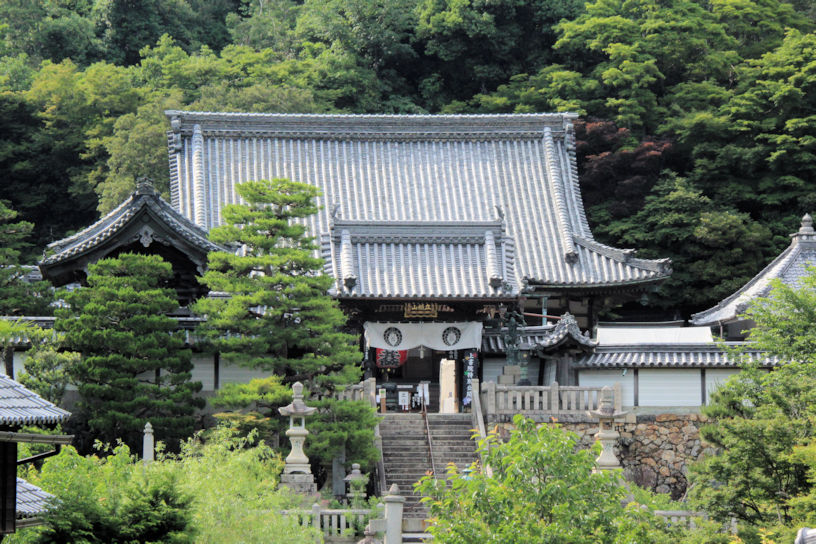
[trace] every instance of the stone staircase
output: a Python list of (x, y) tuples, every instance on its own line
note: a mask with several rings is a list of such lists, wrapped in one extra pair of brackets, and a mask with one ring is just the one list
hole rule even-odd
[[(386, 481), (388, 487), (395, 483), (399, 486), (401, 495), (406, 497), (404, 517), (425, 518), (429, 512), (420, 502), (421, 497), (413, 492), (413, 485), (427, 473), (432, 470), (426, 430), (422, 414), (385, 414), (380, 424)], [(469, 414), (429, 414), (428, 419), (434, 452), (434, 461), (438, 477), (444, 477), (448, 463), (455, 463), (460, 470), (470, 465), (476, 458), (476, 443), (470, 439), (472, 432), (471, 418)]]

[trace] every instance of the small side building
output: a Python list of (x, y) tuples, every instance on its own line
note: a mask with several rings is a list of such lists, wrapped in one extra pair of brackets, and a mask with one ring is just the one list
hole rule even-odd
[[(36, 434), (21, 432), (21, 427), (28, 426), (52, 427), (65, 421), (69, 417), (70, 413), (45, 400), (4, 374), (0, 374), (0, 535), (14, 533), (17, 529), (43, 523), (41, 517), (53, 496), (17, 476), (17, 466), (58, 453), (60, 447), (71, 442), (72, 436)], [(18, 460), (18, 444), (24, 442), (55, 445), (55, 450), (24, 459)]]

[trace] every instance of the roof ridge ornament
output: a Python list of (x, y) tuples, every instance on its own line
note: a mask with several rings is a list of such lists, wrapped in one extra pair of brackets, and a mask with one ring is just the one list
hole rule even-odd
[(815, 233), (813, 226), (813, 220), (812, 216), (808, 213), (807, 213), (802, 217), (801, 224), (798, 234), (811, 235)]
[(135, 194), (138, 195), (144, 195), (153, 196), (157, 194), (155, 187), (151, 178), (145, 176), (141, 176), (137, 178)]

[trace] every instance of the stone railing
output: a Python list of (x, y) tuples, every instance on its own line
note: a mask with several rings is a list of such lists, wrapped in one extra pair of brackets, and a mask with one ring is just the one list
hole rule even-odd
[[(556, 382), (549, 386), (498, 385), (494, 381), (481, 384), (482, 398), (482, 405), (487, 416), (511, 416), (518, 414), (533, 416), (568, 414), (583, 415), (598, 408), (602, 387), (572, 386), (561, 386)], [(621, 383), (615, 383), (613, 388), (615, 411), (621, 411)]]
[(705, 517), (703, 513), (683, 510), (655, 510), (654, 515), (664, 518), (670, 525), (678, 525), (683, 527), (694, 528), (695, 526), (693, 519), (696, 518)]
[(370, 378), (357, 384), (347, 386), (341, 391), (335, 392), (335, 397), (339, 400), (352, 400), (357, 401), (361, 400), (369, 402), (371, 406), (376, 408), (376, 378)]
[(289, 510), (281, 511), (282, 515), (296, 518), (299, 525), (306, 527), (313, 527), (320, 531), (327, 543), (335, 543), (356, 542), (362, 534), (363, 530), (371, 515), (371, 511), (363, 509), (322, 509), (319, 504), (314, 504), (311, 510)]

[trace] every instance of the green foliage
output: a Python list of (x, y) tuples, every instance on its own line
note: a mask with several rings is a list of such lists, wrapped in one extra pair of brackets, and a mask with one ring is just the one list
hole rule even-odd
[(360, 354), (354, 336), (341, 331), (346, 319), (336, 302), (327, 293), (333, 279), (321, 272), (323, 261), (313, 255), (314, 241), (306, 235), (306, 227), (299, 220), (317, 212), (314, 200), (318, 190), (312, 186), (284, 180), (263, 180), (238, 185), (237, 190), (247, 205), (225, 205), (223, 212), (225, 224), (212, 230), (209, 237), (217, 243), (242, 249), (239, 255), (229, 251), (209, 254), (208, 270), (201, 280), (210, 290), (227, 293), (229, 297), (200, 299), (194, 306), (196, 312), (209, 318), (200, 331), (228, 361), (281, 374), (286, 385), (302, 380), (312, 391), (355, 382), (359, 377)]
[(178, 456), (159, 455), (158, 460), (146, 466), (132, 456), (126, 446), (120, 445), (102, 456), (82, 457), (70, 446), (58, 455), (45, 461), (41, 472), (31, 468), (24, 477), (59, 498), (48, 518), (45, 528), (26, 529), (6, 538), (12, 544), (143, 542), (219, 544), (298, 544), (317, 541), (314, 529), (300, 527), (293, 518), (283, 518), (279, 510), (301, 507), (302, 498), (276, 487), (283, 463), (265, 444), (256, 442), (252, 436), (242, 438), (221, 427), (206, 435), (185, 442)]
[(494, 432), (478, 446), (492, 475), (475, 463), (471, 474), (459, 473), (454, 466), (449, 466), (447, 479), (423, 478), (417, 486), (418, 491), (429, 497), (426, 501), (436, 523), (429, 528), (435, 540), (444, 543), (574, 543), (590, 541), (601, 543), (628, 543), (673, 542), (660, 520), (636, 503), (622, 504), (626, 491), (620, 480), (620, 475), (612, 472), (593, 473), (596, 451), (576, 450), (578, 436), (547, 425), (538, 426), (532, 421), (516, 415), (510, 437), (502, 443)]
[(253, 435), (241, 437), (224, 428), (219, 428), (204, 436), (185, 443), (176, 461), (167, 460), (160, 463), (164, 468), (179, 475), (181, 490), (193, 498), (192, 509), (192, 523), (196, 533), (196, 542), (202, 544), (296, 544), (317, 541), (314, 529), (300, 527), (294, 518), (284, 518), (278, 513), (282, 510), (303, 507), (303, 498), (278, 487), (278, 478), (283, 467), (283, 461), (263, 442), (256, 442)]
[(23, 385), (36, 393), (41, 397), (55, 404), (60, 404), (64, 396), (67, 387), (71, 380), (71, 371), (81, 360), (81, 354), (70, 351), (60, 351), (57, 344), (47, 343), (45, 344), (36, 344), (26, 353), (25, 366), (25, 371), (18, 376), (18, 381)]
[(801, 289), (796, 290), (777, 282), (769, 298), (757, 301), (745, 315), (756, 323), (748, 339), (757, 342), (751, 346), (779, 357), (783, 364), (770, 373), (751, 364), (713, 394), (711, 404), (704, 411), (713, 421), (701, 429), (704, 439), (721, 452), (694, 466), (692, 497), (696, 503), (717, 519), (724, 520), (734, 516), (756, 527), (776, 526), (779, 531), (803, 523), (797, 508), (813, 490), (813, 480), (808, 476), (815, 468), (807, 456), (799, 453), (799, 449), (814, 442), (813, 422), (816, 417), (816, 375), (814, 371), (814, 346), (816, 342), (816, 315), (813, 308), (816, 301), (816, 271), (811, 271)]
[[(209, 318), (199, 331), (225, 359), (233, 363), (269, 371), (277, 376), (240, 385), (235, 384), (225, 387), (216, 400), (217, 404), (237, 408), (253, 405), (256, 411), (252, 414), (231, 417), (233, 424), (262, 425), (271, 432), (281, 432), (281, 426), (262, 422), (265, 417), (278, 418), (277, 408), (291, 401), (289, 385), (300, 380), (311, 390), (329, 394), (337, 386), (356, 382), (359, 378), (360, 355), (354, 336), (343, 331), (346, 319), (336, 302), (327, 293), (332, 279), (321, 273), (322, 261), (313, 255), (314, 245), (300, 220), (318, 211), (314, 201), (317, 191), (313, 186), (282, 180), (262, 181), (239, 184), (238, 192), (247, 204), (226, 206), (223, 211), (225, 224), (212, 230), (209, 237), (217, 243), (242, 248), (241, 253), (217, 252), (209, 254), (208, 270), (201, 280), (212, 290), (227, 293), (229, 297), (200, 299), (194, 306), (195, 311)], [(314, 418), (313, 437), (308, 444), (316, 462), (328, 467), (333, 456), (345, 446), (348, 457), (368, 465), (373, 457), (373, 427), (377, 424), (373, 411), (362, 403), (351, 403), (318, 400), (319, 416)]]
[(176, 330), (176, 322), (165, 315), (177, 309), (174, 291), (163, 286), (172, 275), (171, 267), (158, 256), (123, 254), (117, 258), (103, 259), (89, 266), (88, 286), (64, 295), (70, 307), (57, 312), (56, 330), (64, 331), (64, 343), (67, 348), (83, 353), (81, 361), (71, 367), (71, 378), (77, 384), (80, 397), (79, 412), (96, 438), (111, 443), (119, 439), (132, 446), (140, 443), (142, 430), (148, 421), (153, 425), (158, 438), (175, 447), (179, 440), (192, 435), (194, 408), (203, 406), (203, 400), (195, 395), (201, 388), (200, 382), (191, 382), (191, 352), (184, 347), (184, 339)]
[(31, 223), (24, 221), (15, 221), (17, 213), (0, 200), (0, 315), (50, 315), (51, 311), (50, 304), (54, 299), (50, 283), (42, 281), (27, 281), (25, 277), (28, 271), (20, 265), (21, 253), (29, 247), (27, 240), (33, 228)]
[(179, 544), (196, 542), (191, 524), (191, 496), (180, 489), (179, 474), (160, 470), (159, 466), (142, 468), (135, 460), (126, 446), (120, 444), (104, 457), (82, 457), (70, 446), (63, 449), (59, 455), (46, 461), (40, 474), (32, 469), (27, 476), (30, 481), (58, 497), (55, 507), (45, 515), (46, 527), (33, 531), (26, 531), (11, 538), (10, 542), (98, 544), (116, 542), (173, 543)]
[(771, 246), (769, 230), (745, 214), (718, 205), (683, 178), (668, 173), (646, 198), (642, 209), (629, 217), (620, 219), (607, 227), (610, 234), (627, 245), (650, 248), (639, 253), (646, 258), (671, 257), (673, 264), (673, 274), (652, 297), (653, 304), (688, 311), (712, 299), (722, 299), (749, 280), (762, 266)]
[(706, 193), (719, 200), (729, 199), (733, 204), (755, 216), (763, 216), (776, 235), (784, 237), (800, 216), (816, 207), (816, 168), (815, 163), (816, 119), (813, 114), (816, 103), (816, 74), (812, 61), (816, 47), (816, 33), (804, 34), (792, 29), (777, 48), (741, 66), (737, 74), (739, 82), (728, 100), (712, 111), (691, 113), (678, 121), (675, 130), (681, 142), (690, 147), (694, 165), (690, 177), (705, 188)]

